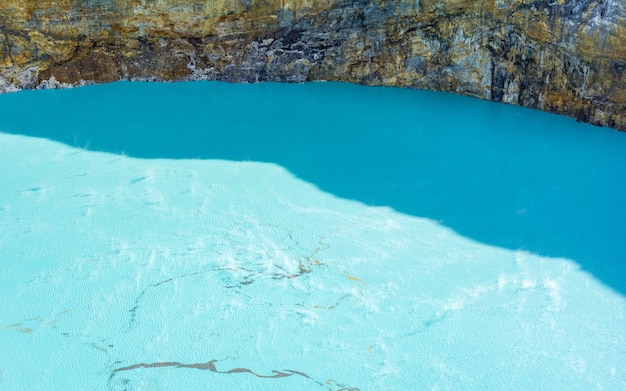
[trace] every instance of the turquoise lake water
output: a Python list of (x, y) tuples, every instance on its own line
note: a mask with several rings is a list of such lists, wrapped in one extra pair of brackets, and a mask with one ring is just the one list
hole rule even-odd
[(0, 390), (171, 390), (175, 389), (262, 390), (625, 390), (626, 380), (626, 133), (595, 127), (550, 114), (443, 93), (330, 83), (233, 85), (211, 82), (162, 84), (123, 82), (65, 90), (27, 91), (0, 96)]

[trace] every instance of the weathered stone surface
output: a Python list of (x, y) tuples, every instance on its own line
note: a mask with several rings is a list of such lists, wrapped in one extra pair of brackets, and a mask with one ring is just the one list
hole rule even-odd
[(233, 82), (335, 80), (374, 85), (387, 85), (448, 91), (565, 114), (587, 122), (626, 130), (626, 4), (617, 0), (284, 0), (65, 0), (61, 1), (5, 0), (0, 3), (0, 92), (23, 88), (53, 87), (124, 79), (157, 80), (212, 79)]

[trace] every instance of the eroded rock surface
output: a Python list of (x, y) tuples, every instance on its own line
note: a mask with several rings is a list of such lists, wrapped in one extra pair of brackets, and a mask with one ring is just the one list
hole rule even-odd
[(626, 4), (618, 0), (293, 0), (118, 0), (5, 0), (0, 3), (0, 92), (28, 88), (54, 88), (91, 82), (106, 82), (121, 79), (156, 80), (220, 80), (232, 82), (338, 80), (371, 85), (386, 85), (448, 91), (565, 114), (590, 123), (626, 130)]

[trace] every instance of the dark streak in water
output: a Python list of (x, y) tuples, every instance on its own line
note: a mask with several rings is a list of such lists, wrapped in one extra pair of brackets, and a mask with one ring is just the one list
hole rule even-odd
[(279, 265), (273, 265), (280, 269), (285, 271), (285, 273), (275, 273), (271, 275), (273, 280), (274, 279), (291, 279), (299, 277), (303, 275), (311, 272), (311, 269), (310, 269), (306, 267), (301, 263), (300, 262), (298, 272), (294, 273), (288, 273), (288, 271), (281, 266)]
[(318, 247), (315, 248), (310, 255), (304, 258), (304, 262), (300, 261), (298, 266), (299, 270), (295, 273), (289, 273), (282, 267), (278, 265), (275, 265), (276, 267), (285, 271), (285, 273), (275, 273), (271, 275), (273, 279), (291, 279), (299, 277), (312, 272), (312, 266), (321, 266), (324, 264), (315, 258), (317, 254), (329, 248), (329, 246), (323, 241), (325, 238), (323, 235), (318, 242)]
[(134, 185), (138, 183), (148, 179), (147, 176), (139, 176), (141, 177), (134, 178), (129, 182), (131, 183), (129, 184)]
[[(238, 289), (252, 284), (256, 281), (255, 277), (258, 275), (265, 275), (274, 280), (289, 279), (293, 279), (311, 273), (314, 266), (324, 266), (322, 262), (315, 258), (317, 254), (329, 248), (329, 247), (324, 241), (325, 237), (321, 236), (317, 246), (311, 253), (298, 263), (298, 271), (290, 273), (287, 269), (277, 264), (272, 265), (284, 272), (267, 274), (239, 266), (236, 270), (243, 270), (250, 273), (241, 280), (233, 284), (223, 285), (228, 289)], [(132, 315), (125, 332), (131, 331), (135, 321), (137, 312), (140, 306), (141, 301), (149, 289), (154, 288), (172, 281), (189, 277), (219, 271), (226, 271), (231, 269), (225, 268), (213, 268), (194, 272), (172, 277), (150, 285), (144, 288), (134, 301), (134, 305), (128, 312)], [(291, 239), (291, 234), (287, 232), (287, 236)]]
[(427, 329), (435, 324), (440, 322), (447, 318), (450, 313), (450, 310), (447, 310), (442, 313), (436, 315), (425, 321), (420, 328), (409, 333), (403, 336), (403, 338), (414, 336), (427, 330)]
[(180, 362), (167, 362), (145, 363), (140, 363), (124, 367), (118, 368), (112, 371), (109, 380), (112, 380), (118, 372), (129, 371), (140, 368), (160, 368), (167, 367), (206, 370), (216, 373), (225, 374), (244, 373), (248, 373), (260, 378), (281, 378), (296, 375), (312, 380), (321, 385), (323, 384), (313, 379), (305, 373), (293, 370), (276, 371), (274, 370), (272, 375), (265, 375), (257, 373), (247, 368), (236, 368), (225, 371), (219, 371), (215, 366), (216, 360), (211, 360), (211, 361), (204, 363), (185, 364)]
[[(341, 390), (348, 391), (359, 391), (359, 389), (336, 383), (334, 380), (329, 380), (325, 384), (314, 379), (305, 373), (299, 371), (293, 370), (272, 371), (271, 375), (260, 374), (250, 369), (239, 367), (224, 371), (217, 370), (215, 363), (219, 360), (212, 360), (205, 363), (199, 363), (187, 364), (179, 362), (167, 362), (141, 363), (119, 368), (113, 370), (109, 378), (110, 383), (119, 372), (130, 371), (141, 368), (163, 368), (167, 367), (174, 368), (182, 368), (203, 370), (207, 370), (214, 373), (225, 374), (230, 374), (247, 373), (259, 378), (268, 379), (273, 379), (289, 377), (296, 375), (307, 379), (314, 382), (323, 387), (330, 385), (334, 383), (338, 386), (342, 387)], [(332, 390), (331, 386), (328, 390)]]
[(126, 332), (128, 332), (131, 330), (136, 318), (136, 311), (138, 310), (140, 302), (144, 296), (147, 290), (172, 281), (178, 279), (196, 275), (211, 272), (209, 271), (197, 271), (199, 272), (190, 273), (167, 279), (148, 286), (142, 290), (138, 297), (135, 299), (134, 306), (129, 311), (131, 314), (131, 318), (128, 325)]

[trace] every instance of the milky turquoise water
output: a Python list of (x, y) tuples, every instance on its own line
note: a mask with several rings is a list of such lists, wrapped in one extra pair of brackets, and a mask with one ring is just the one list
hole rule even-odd
[(0, 96), (0, 390), (171, 390), (175, 389), (264, 390), (457, 390), (626, 390), (626, 134), (543, 113), (441, 93), (324, 83), (236, 85), (203, 82), (168, 84), (120, 83), (57, 91), (32, 91)]

